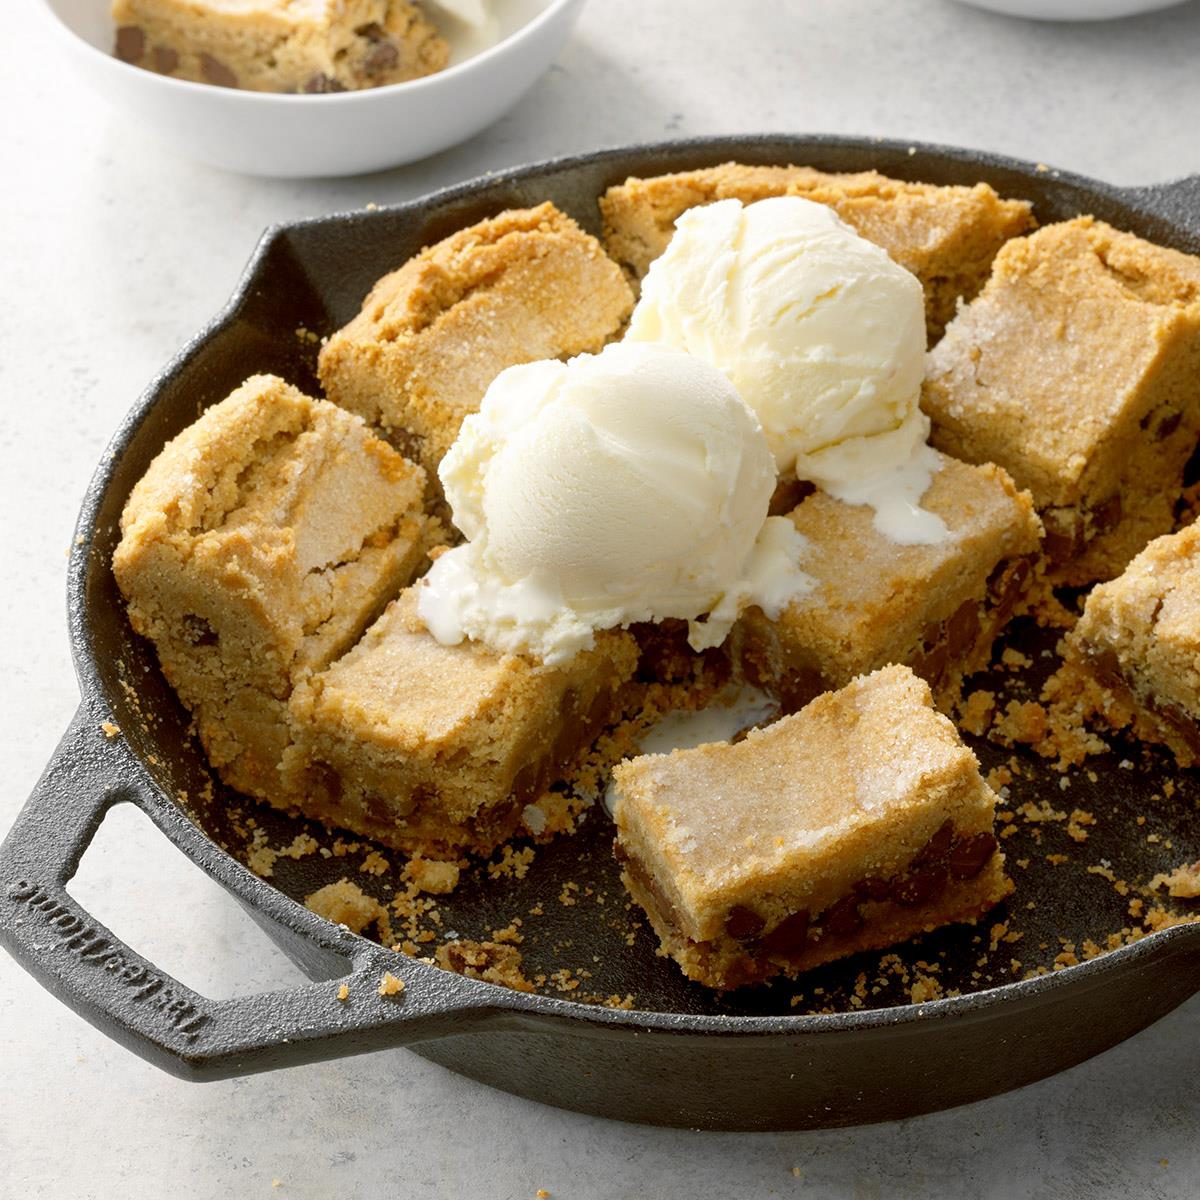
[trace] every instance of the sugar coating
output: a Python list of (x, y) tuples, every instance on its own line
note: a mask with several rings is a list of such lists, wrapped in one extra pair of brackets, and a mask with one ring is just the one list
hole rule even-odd
[[(989, 577), (1002, 561), (1037, 553), (1042, 530), (1027, 493), (1019, 491), (1004, 470), (991, 465), (976, 467), (939, 454), (940, 466), (920, 504), (943, 519), (952, 535), (944, 541), (922, 545), (898, 545), (876, 529), (870, 507), (845, 504), (820, 491), (810, 494), (789, 516), (808, 544), (802, 566), (817, 583), (810, 593), (792, 602), (774, 622), (753, 608), (743, 617), (738, 643), (760, 685), (767, 687), (787, 674), (811, 676), (815, 690), (842, 687), (854, 677), (894, 661), (916, 664), (927, 629), (951, 618), (965, 602), (986, 600)], [(983, 643), (968, 648), (944, 683), (952, 691), (963, 671), (983, 666), (997, 629)]]
[(446, 848), (465, 845), (486, 853), (515, 830), (525, 807), (539, 800), (620, 709), (620, 692), (634, 672), (638, 654), (632, 636), (624, 632), (601, 632), (594, 647), (559, 668), (546, 668), (519, 656), (499, 654), (476, 642), (445, 646), (435, 640), (417, 616), (415, 588), (399, 597), (346, 656), (298, 686), (289, 705), (295, 740), (285, 756), (284, 773), (292, 789), (305, 795), (308, 812), (404, 849), (442, 854)]
[(991, 829), (995, 797), (980, 777), (975, 756), (963, 745), (949, 720), (935, 711), (928, 686), (905, 667), (891, 666), (817, 698), (802, 710), (733, 744), (721, 743), (634, 759), (616, 767), (614, 812), (619, 838), (669, 899), (684, 935), (698, 942), (721, 936), (724, 917), (733, 905), (747, 905), (765, 916), (804, 909), (817, 914), (850, 892), (855, 882), (869, 876), (888, 877), (911, 859), (948, 818), (965, 834)]
[(504, 367), (598, 351), (618, 330), (632, 309), (633, 296), (618, 267), (605, 255), (598, 242), (549, 202), (532, 209), (511, 210), (462, 230), (428, 248), (376, 283), (357, 316), (329, 339), (320, 356), (320, 378), (330, 398), (382, 428), (411, 451), (433, 476), (467, 415), (476, 411), (488, 386)]
[[(1010, 242), (998, 253), (987, 287), (955, 319), (930, 354), (922, 404), (934, 422), (933, 443), (965, 461), (999, 463), (1031, 494), (1047, 525), (1062, 581), (1080, 584), (1115, 575), (1149, 539), (1169, 530), (1186, 460), (1200, 437), (1200, 259), (1152, 244), (1085, 216)], [(1091, 516), (1107, 503), (1117, 505), (1114, 529)], [(1054, 535), (1092, 543), (1055, 549)]]

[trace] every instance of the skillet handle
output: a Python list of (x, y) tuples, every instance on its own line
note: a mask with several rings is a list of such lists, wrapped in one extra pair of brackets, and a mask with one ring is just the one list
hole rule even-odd
[(1193, 234), (1197, 243), (1195, 249), (1200, 251), (1200, 173), (1162, 184), (1126, 189), (1134, 194), (1135, 201), (1140, 205), (1151, 209), (1175, 225), (1185, 228)]
[[(0, 850), (0, 943), (44, 986), (98, 1029), (169, 1073), (192, 1080), (211, 1080), (348, 1055), (470, 1031), (505, 1007), (505, 992), (401, 956), (301, 909), (294, 929), (327, 961), (344, 963), (344, 977), (280, 991), (216, 1001), (198, 995), (139, 955), (88, 914), (65, 890), (108, 809), (130, 801), (148, 811), (147, 793), (127, 781), (114, 785), (111, 780), (136, 778), (135, 759), (118, 738), (106, 739), (98, 718), (81, 707)], [(377, 989), (386, 970), (405, 982), (403, 992), (382, 998)], [(344, 1002), (337, 997), (343, 983), (350, 993)]]

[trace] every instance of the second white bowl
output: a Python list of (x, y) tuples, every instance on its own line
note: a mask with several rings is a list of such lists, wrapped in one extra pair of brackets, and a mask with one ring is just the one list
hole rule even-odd
[[(105, 5), (94, 0), (43, 0), (77, 70), (128, 119), (172, 145), (178, 152), (219, 167), (248, 174), (282, 177), (350, 175), (383, 169), (423, 158), (473, 136), (510, 109), (552, 63), (576, 21), (585, 0), (498, 0), (501, 40), (436, 74), (413, 81), (360, 91), (319, 95), (284, 95), (228, 89), (174, 79), (120, 61), (111, 54), (114, 30)], [(453, 44), (454, 59), (469, 51), (469, 43)]]

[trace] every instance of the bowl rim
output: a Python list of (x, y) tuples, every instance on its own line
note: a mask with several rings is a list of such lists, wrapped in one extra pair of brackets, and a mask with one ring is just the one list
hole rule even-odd
[(346, 105), (368, 103), (377, 98), (395, 96), (399, 93), (410, 95), (454, 85), (459, 79), (512, 53), (516, 46), (559, 18), (565, 10), (582, 7), (586, 0), (547, 0), (543, 9), (504, 38), (461, 61), (426, 76), (371, 88), (316, 94), (256, 91), (238, 88), (226, 88), (161, 74), (122, 60), (98, 47), (80, 34), (59, 13), (49, 0), (38, 0), (38, 7), (56, 30), (84, 53), (109, 65), (101, 68), (138, 73), (171, 88), (183, 89), (183, 94), (218, 94), (237, 98), (232, 101), (266, 105), (282, 102), (296, 105), (321, 103)]

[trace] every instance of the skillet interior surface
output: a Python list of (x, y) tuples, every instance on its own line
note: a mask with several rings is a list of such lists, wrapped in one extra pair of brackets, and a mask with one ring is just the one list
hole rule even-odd
[[(500, 177), (434, 197), (419, 208), (357, 212), (271, 231), (244, 288), (232, 306), (165, 371), (114, 443), (114, 458), (103, 470), (86, 566), (78, 575), (76, 635), (85, 690), (93, 679), (130, 745), (164, 795), (178, 798), (191, 819), (217, 843), (244, 861), (250, 820), (260, 847), (285, 849), (303, 832), (330, 848), (337, 835), (245, 800), (211, 780), (182, 710), (159, 673), (152, 650), (129, 629), (109, 567), (125, 497), (165, 442), (254, 372), (273, 372), (316, 394), (316, 340), (352, 317), (374, 280), (435, 239), (504, 208), (550, 200), (598, 234), (597, 195), (629, 174), (649, 174), (723, 162), (805, 163), (829, 170), (875, 170), (935, 183), (991, 182), (1001, 194), (1030, 199), (1041, 223), (1089, 212), (1133, 232), (1195, 253), (1198, 237), (1128, 192), (987, 156), (867, 141), (778, 137), (735, 139), (613, 152)], [(655, 955), (655, 938), (627, 903), (610, 850), (612, 827), (602, 808), (592, 810), (576, 836), (538, 847), (523, 877), (492, 877), (484, 864), (472, 869), (426, 924), (438, 937), (485, 938), (520, 917), (526, 975), (544, 977), (541, 990), (568, 1000), (602, 1001), (628, 997), (639, 1011), (736, 1017), (848, 1012), (984, 990), (1068, 965), (1097, 949), (1136, 939), (1155, 900), (1142, 890), (1155, 875), (1200, 858), (1196, 813), (1200, 785), (1156, 752), (1117, 741), (1112, 753), (1062, 777), (1029, 751), (971, 740), (986, 768), (1017, 761), (1007, 800), (1013, 832), (1003, 840), (1017, 892), (978, 927), (951, 927), (890, 952), (861, 955), (789, 981), (719, 996), (685, 981), (672, 963)], [(359, 870), (372, 845), (343, 834), (357, 851), (273, 858), (269, 882), (298, 901), (325, 884), (347, 877), (386, 902), (399, 889), (400, 856), (382, 849), (389, 868), (379, 875)], [(1035, 698), (1056, 638), (1023, 624), (1007, 639), (1034, 661), (1021, 673), (998, 667), (982, 684), (1017, 699)], [(1173, 910), (1187, 915), (1188, 902), (1172, 901)]]

